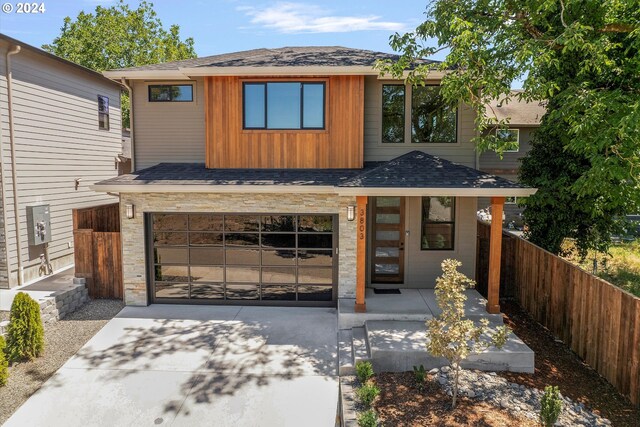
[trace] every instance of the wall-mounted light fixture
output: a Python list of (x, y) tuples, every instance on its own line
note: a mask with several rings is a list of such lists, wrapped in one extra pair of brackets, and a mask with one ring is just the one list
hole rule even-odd
[(355, 211), (356, 207), (352, 205), (348, 205), (350, 206), (347, 206), (347, 220), (350, 221), (354, 221), (355, 219)]
[(134, 209), (134, 205), (130, 204), (126, 204), (125, 207), (126, 217), (129, 219), (133, 219), (134, 217), (135, 212)]

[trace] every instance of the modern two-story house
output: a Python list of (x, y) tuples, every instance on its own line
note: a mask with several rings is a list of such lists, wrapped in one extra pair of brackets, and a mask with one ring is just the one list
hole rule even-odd
[[(291, 47), (278, 49), (262, 49), (105, 72), (106, 76), (130, 88), (132, 96), (132, 173), (97, 183), (93, 190), (120, 194), (125, 294), (126, 304), (183, 303), (335, 306), (340, 299), (365, 312), (367, 288), (433, 288), (443, 259), (455, 258), (463, 262), (462, 272), (474, 277), (476, 253), (476, 213), (479, 197), (490, 197), (494, 211), (501, 210), (506, 198), (532, 195), (536, 190), (478, 170), (478, 157), (471, 139), (475, 136), (473, 110), (462, 104), (453, 109), (443, 103), (439, 94), (440, 74), (434, 72), (422, 88), (383, 76), (373, 67), (378, 59), (395, 59), (395, 55), (340, 47)], [(493, 235), (488, 310), (497, 313), (501, 224), (495, 223)]]

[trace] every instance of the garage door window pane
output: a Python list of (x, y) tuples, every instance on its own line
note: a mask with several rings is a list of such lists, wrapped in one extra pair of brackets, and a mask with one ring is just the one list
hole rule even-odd
[(162, 283), (156, 282), (155, 285), (156, 298), (177, 298), (184, 299), (189, 298), (189, 283)]
[(295, 268), (277, 267), (262, 267), (262, 283), (295, 283), (296, 279), (296, 275)]
[(281, 215), (276, 215), (272, 216), (262, 216), (262, 231), (281, 232), (291, 232), (295, 231), (295, 216)]
[(328, 215), (315, 215), (311, 216), (300, 216), (298, 229), (302, 232), (331, 232), (333, 229), (332, 217)]
[(234, 233), (232, 234), (225, 234), (225, 245), (248, 246), (259, 246), (259, 234), (246, 234)]
[(285, 266), (289, 265), (293, 266), (296, 262), (295, 250), (262, 250), (262, 265), (269, 265), (278, 266), (282, 265)]
[(226, 282), (239, 282), (260, 283), (260, 267), (232, 267), (226, 266)]
[(332, 301), (332, 286), (311, 286), (305, 285), (303, 286), (298, 286), (298, 301)]
[(221, 246), (223, 242), (223, 235), (220, 233), (209, 233), (192, 232), (190, 235), (190, 246)]
[(154, 249), (154, 262), (158, 264), (166, 263), (169, 264), (186, 264), (189, 262), (187, 248), (160, 247)]
[(224, 268), (221, 266), (191, 266), (190, 269), (192, 282), (224, 282)]
[(188, 266), (173, 266), (159, 265), (155, 267), (155, 281), (178, 282), (188, 282)]
[(298, 236), (300, 248), (324, 248), (328, 249), (332, 248), (332, 234), (299, 234)]
[(259, 257), (260, 253), (259, 249), (247, 249), (231, 248), (227, 248), (226, 253), (226, 264), (245, 265), (254, 265), (256, 266), (260, 264), (260, 260)]
[(333, 272), (332, 268), (299, 268), (298, 273), (298, 283), (307, 283), (328, 284), (332, 283), (333, 276)]
[(199, 214), (197, 215), (189, 215), (189, 229), (197, 231), (223, 231), (223, 219), (222, 215), (215, 215)]
[(310, 250), (304, 251), (299, 251), (298, 260), (298, 264), (301, 266), (332, 266), (332, 257), (333, 251), (329, 250), (320, 250), (316, 251)]
[(262, 246), (268, 248), (295, 248), (296, 234), (262, 234)]
[(259, 298), (258, 287), (257, 285), (244, 285), (228, 284), (226, 290), (226, 295), (227, 299), (234, 300), (256, 300)]
[(172, 231), (187, 230), (187, 222), (188, 218), (187, 215), (179, 214), (155, 214), (153, 217), (153, 226), (154, 230), (161, 230)]
[(189, 262), (193, 265), (220, 265), (224, 264), (224, 250), (221, 248), (215, 248), (204, 247), (200, 248), (190, 248), (190, 260)]
[(188, 243), (188, 236), (186, 232), (181, 233), (163, 232), (154, 232), (154, 245), (158, 246), (162, 246), (166, 245), (170, 246), (187, 245)]
[(191, 287), (191, 298), (219, 300), (223, 300), (225, 292), (223, 284), (210, 284), (204, 283), (202, 284), (198, 283), (194, 283)]
[(269, 301), (294, 301), (296, 298), (296, 292), (295, 285), (263, 285), (262, 288), (262, 300)]
[(225, 231), (259, 231), (259, 217), (251, 215), (225, 215)]

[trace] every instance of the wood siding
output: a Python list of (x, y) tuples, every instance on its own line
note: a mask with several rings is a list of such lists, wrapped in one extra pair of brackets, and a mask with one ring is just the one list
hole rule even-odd
[[(363, 164), (363, 126), (364, 80), (363, 76), (333, 76), (328, 78), (311, 80), (326, 81), (326, 130), (242, 130), (242, 82), (249, 80), (236, 77), (208, 77), (205, 81), (206, 127), (206, 166), (213, 168), (361, 168)], [(291, 78), (280, 81), (291, 81), (310, 80)], [(255, 81), (264, 81), (267, 79), (251, 79)]]
[[(400, 81), (381, 81), (375, 76), (366, 76), (365, 81), (364, 112), (364, 161), (384, 161), (389, 160), (414, 150), (419, 150), (471, 167), (475, 167), (476, 161), (475, 145), (470, 141), (475, 137), (474, 112), (467, 106), (461, 105), (458, 110), (457, 135), (457, 142), (449, 144), (416, 144), (410, 142), (409, 126), (405, 126), (405, 144), (398, 144), (382, 143), (382, 85), (386, 83), (398, 84)], [(406, 122), (410, 112), (409, 108), (410, 104), (407, 101), (405, 111)], [(407, 90), (406, 95), (408, 100), (411, 92)]]
[[(640, 407), (640, 299), (552, 254), (525, 240), (506, 232), (503, 235), (503, 248), (501, 281), (506, 289), (502, 294), (513, 295), (522, 307), (568, 346), (588, 364), (604, 377), (621, 393), (629, 398), (636, 406)], [(478, 244), (480, 248), (478, 262), (478, 290), (486, 289), (486, 256), (489, 225), (478, 223)]]
[[(205, 163), (205, 138), (204, 79), (198, 78), (193, 80), (164, 82), (153, 82), (137, 81), (133, 82), (134, 130), (135, 169), (140, 170), (163, 162), (184, 163)], [(181, 84), (194, 84), (194, 102), (148, 102), (148, 86), (162, 83)]]
[[(73, 242), (71, 209), (113, 202), (117, 198), (88, 189), (93, 183), (116, 176), (118, 171), (114, 158), (121, 152), (121, 131), (120, 88), (114, 84), (73, 67), (35, 53), (24, 48), (20, 53), (11, 57), (13, 74), (13, 103), (21, 235), (22, 257), (25, 269), (25, 282), (38, 277), (39, 255), (44, 252), (42, 246), (29, 247), (27, 239), (26, 206), (47, 204), (51, 206), (52, 241), (49, 245), (49, 251), (54, 270), (73, 264)], [(4, 157), (5, 183), (5, 209), (7, 213), (6, 229), (12, 286), (17, 285), (17, 252), (13, 209), (14, 197), (12, 189), (7, 97), (6, 66), (7, 43), (0, 40), (0, 135)], [(101, 131), (98, 127), (98, 94), (109, 97), (110, 129)], [(0, 280), (0, 287), (7, 286), (6, 278)], [(77, 178), (81, 179), (77, 190), (74, 183)], [(2, 242), (0, 250), (5, 250)]]

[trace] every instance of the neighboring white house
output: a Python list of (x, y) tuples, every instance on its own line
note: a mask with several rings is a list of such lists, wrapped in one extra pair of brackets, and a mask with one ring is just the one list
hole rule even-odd
[[(88, 187), (94, 183), (118, 175), (118, 156), (122, 150), (122, 140), (120, 98), (120, 85), (95, 72), (4, 35), (0, 34), (0, 274), (0, 288), (14, 287), (38, 278), (40, 274), (41, 255), (45, 255), (46, 241), (53, 271), (73, 264), (72, 209), (118, 201), (110, 195), (93, 192)], [(35, 209), (35, 222), (30, 213), (34, 206), (42, 206)], [(50, 217), (48, 221), (38, 217), (39, 213)]]

